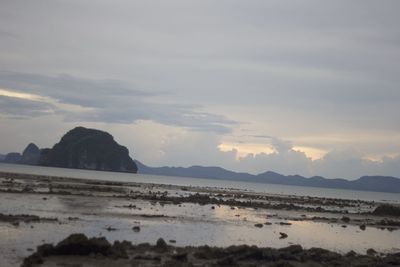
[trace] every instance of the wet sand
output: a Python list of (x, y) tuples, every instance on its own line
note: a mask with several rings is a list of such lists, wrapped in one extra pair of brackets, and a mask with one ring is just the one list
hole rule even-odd
[[(112, 182), (8, 173), (0, 173), (0, 237), (1, 266), (19, 266), (24, 259), (35, 251), (37, 246), (47, 243), (56, 244), (73, 233), (83, 233), (89, 237), (104, 237), (111, 242), (126, 240), (135, 245), (145, 242), (153, 244), (161, 237), (170, 245), (182, 248), (186, 246), (216, 246), (224, 248), (246, 244), (261, 247), (282, 248), (297, 244), (304, 248), (301, 253), (313, 247), (327, 249), (344, 257), (350, 250), (365, 255), (367, 251), (383, 257), (387, 254), (400, 252), (400, 217), (382, 214), (378, 215), (372, 213), (381, 203), (376, 202), (267, 194), (229, 188), (185, 187), (169, 185)], [(62, 260), (62, 256), (52, 255), (44, 266), (57, 266), (55, 260)], [(128, 267), (137, 254), (129, 252), (129, 258), (124, 260)], [(142, 259), (142, 266), (150, 266), (151, 260)], [(97, 261), (92, 257), (83, 266), (98, 266), (88, 262)], [(187, 257), (193, 260), (195, 251), (189, 250)], [(166, 259), (172, 258), (169, 252), (160, 258)], [(218, 264), (213, 259), (209, 259), (208, 264)], [(294, 266), (302, 266), (303, 262), (294, 262)], [(242, 264), (251, 264), (245, 260)], [(149, 252), (153, 249), (150, 245)]]

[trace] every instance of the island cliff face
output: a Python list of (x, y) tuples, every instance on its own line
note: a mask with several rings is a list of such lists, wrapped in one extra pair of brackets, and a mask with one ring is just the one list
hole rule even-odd
[(110, 171), (126, 172), (137, 173), (137, 167), (134, 161), (130, 158), (128, 149), (125, 147), (120, 145), (114, 140), (113, 136), (103, 131), (81, 127), (76, 127), (63, 136), (59, 143), (55, 144), (52, 149), (42, 149), (38, 165), (46, 166), (70, 168)]
[(41, 153), (40, 149), (35, 145), (36, 144), (30, 143), (25, 149), (22, 154), (22, 156), (19, 163), (22, 164), (33, 165), (37, 165), (38, 162), (40, 158)]

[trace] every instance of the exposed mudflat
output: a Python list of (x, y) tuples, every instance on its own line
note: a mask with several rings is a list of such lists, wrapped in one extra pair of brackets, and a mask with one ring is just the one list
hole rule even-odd
[[(384, 208), (374, 215), (375, 209), (383, 204), (377, 202), (255, 193), (250, 191), (224, 188), (187, 187), (154, 184), (111, 182), (9, 173), (0, 173), (0, 266), (18, 266), (43, 243), (56, 244), (73, 233), (82, 233), (91, 238), (105, 237), (110, 242), (126, 240), (131, 243), (128, 253), (128, 258), (120, 259), (110, 258), (106, 255), (75, 256), (67, 255), (69, 261), (62, 263), (65, 256), (53, 254), (46, 258), (43, 266), (132, 266), (148, 266), (167, 265), (176, 253), (186, 253), (186, 260), (177, 262), (191, 266), (210, 266), (222, 264), (221, 259), (226, 258), (226, 263), (230, 262), (229, 257), (242, 266), (261, 265), (257, 258), (241, 262), (236, 256), (241, 253), (229, 251), (227, 247), (245, 245), (271, 248), (255, 249), (262, 252), (281, 253), (279, 249), (271, 249), (297, 245), (302, 245), (301, 254), (294, 260), (280, 258), (264, 266), (274, 266), (284, 261), (295, 266), (304, 266), (308, 261), (324, 265), (323, 262), (314, 260), (305, 256), (313, 246), (324, 249), (340, 256), (339, 262), (345, 264), (354, 257), (373, 259), (380, 257), (391, 259), (397, 255), (386, 255), (400, 252), (400, 217), (396, 216), (397, 209)], [(206, 248), (189, 248), (185, 246), (203, 246), (220, 247), (218, 254), (224, 251), (224, 256), (201, 260), (193, 255)], [(155, 246), (145, 245), (146, 251), (140, 250), (136, 245), (146, 242), (154, 245), (159, 238), (163, 238), (168, 245), (168, 250), (161, 255), (152, 255)], [(347, 255), (351, 251), (365, 255), (368, 251), (371, 256)], [(150, 259), (140, 259), (140, 255), (147, 257), (148, 252)], [(83, 256), (86, 260), (83, 265), (79, 265)], [(249, 247), (242, 247), (244, 254)], [(136, 257), (138, 265), (132, 264)], [(100, 264), (96, 257), (103, 259)], [(107, 261), (119, 261), (112, 264)]]

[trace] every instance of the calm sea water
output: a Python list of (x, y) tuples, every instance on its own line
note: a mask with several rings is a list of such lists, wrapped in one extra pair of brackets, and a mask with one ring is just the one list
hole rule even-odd
[(207, 187), (230, 188), (243, 189), (263, 193), (290, 195), (308, 196), (349, 199), (395, 203), (400, 203), (400, 194), (392, 193), (346, 190), (311, 187), (295, 186), (279, 185), (262, 183), (244, 182), (221, 180), (206, 179), (151, 175), (122, 173), (83, 170), (59, 168), (9, 164), (0, 163), (0, 171), (31, 174), (88, 179), (125, 182), (139, 182), (161, 184), (169, 184), (183, 186), (196, 186)]

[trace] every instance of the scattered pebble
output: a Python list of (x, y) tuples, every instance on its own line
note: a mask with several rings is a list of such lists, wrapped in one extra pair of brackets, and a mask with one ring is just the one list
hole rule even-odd
[(109, 226), (105, 229), (108, 231), (116, 231), (117, 229), (110, 226)]
[(281, 232), (279, 233), (280, 235), (280, 239), (285, 239), (289, 236), (285, 233)]
[(344, 222), (349, 223), (350, 222), (350, 218), (345, 216), (343, 216), (341, 220)]

